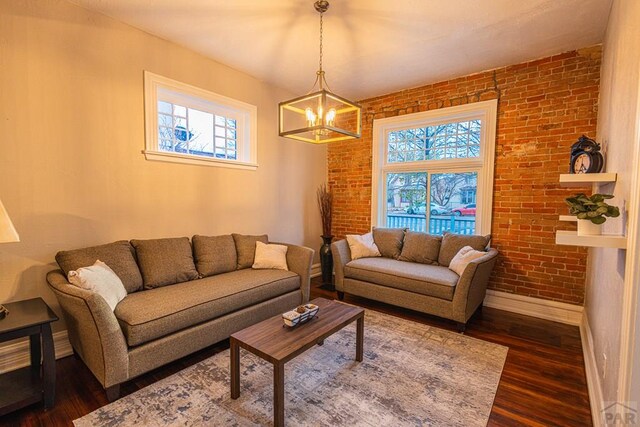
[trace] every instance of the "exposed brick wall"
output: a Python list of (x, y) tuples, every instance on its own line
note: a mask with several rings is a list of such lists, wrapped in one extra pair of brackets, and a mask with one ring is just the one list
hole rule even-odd
[(555, 230), (576, 227), (558, 222), (558, 215), (568, 213), (563, 199), (577, 189), (560, 188), (557, 175), (568, 172), (569, 148), (582, 133), (595, 137), (601, 55), (601, 46), (597, 46), (550, 57), (360, 101), (363, 107), (363, 134), (360, 140), (328, 144), (328, 184), (334, 192), (335, 214), (333, 222), (333, 234), (340, 237), (348, 233), (364, 233), (370, 229), (371, 204), (372, 130), (373, 119), (381, 118), (469, 103), (489, 99), (499, 98), (497, 127), (492, 230), (492, 245), (500, 251), (500, 259), (490, 282), (490, 289), (577, 304), (583, 304), (586, 262), (586, 248), (555, 245)]

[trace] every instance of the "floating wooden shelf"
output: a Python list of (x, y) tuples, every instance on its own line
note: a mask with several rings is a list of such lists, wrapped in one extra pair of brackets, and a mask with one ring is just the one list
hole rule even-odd
[(560, 215), (559, 218), (560, 221), (575, 222), (579, 221), (578, 220), (576, 216), (570, 215)]
[(606, 234), (598, 235), (580, 236), (574, 231), (556, 231), (556, 244), (564, 245), (609, 248), (617, 248), (622, 249), (626, 248), (627, 240), (626, 236)]
[(572, 186), (589, 186), (595, 183), (603, 184), (616, 182), (617, 178), (617, 173), (593, 173), (589, 174), (560, 174), (560, 182), (561, 186), (565, 187)]

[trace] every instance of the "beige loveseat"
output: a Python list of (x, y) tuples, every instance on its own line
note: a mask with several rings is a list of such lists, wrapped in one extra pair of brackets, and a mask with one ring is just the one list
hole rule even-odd
[[(352, 260), (349, 245), (345, 239), (333, 243), (332, 248), (335, 270), (335, 285), (340, 299), (347, 293), (454, 320), (458, 323), (458, 329), (463, 332), (470, 317), (482, 304), (491, 272), (495, 265), (498, 253), (496, 249), (486, 249), (490, 239), (489, 236), (469, 236), (447, 233), (442, 236), (438, 236), (397, 229), (374, 228), (373, 233), (374, 240), (382, 256), (363, 258)], [(451, 261), (463, 246), (470, 246), (476, 250), (486, 250), (486, 254), (470, 263), (460, 276), (448, 268)]]
[[(130, 379), (229, 337), (232, 333), (308, 301), (310, 285), (310, 272), (314, 250), (289, 244), (286, 257), (289, 271), (268, 269), (252, 270), (256, 241), (267, 242), (267, 236), (245, 236), (234, 234), (214, 237), (194, 236), (191, 243), (188, 238), (121, 241), (95, 247), (59, 252), (56, 259), (61, 269), (48, 273), (47, 279), (59, 301), (67, 325), (69, 338), (74, 351), (90, 369), (106, 390), (109, 401), (119, 397), (119, 385)], [(113, 311), (101, 296), (70, 284), (65, 276), (69, 271), (91, 265), (98, 259), (107, 264), (121, 279), (128, 293)]]

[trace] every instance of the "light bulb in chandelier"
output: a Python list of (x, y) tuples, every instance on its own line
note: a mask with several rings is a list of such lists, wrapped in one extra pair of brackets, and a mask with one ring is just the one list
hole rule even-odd
[(307, 121), (307, 126), (312, 127), (316, 125), (316, 120), (317, 116), (312, 110), (309, 106), (305, 109)]
[(336, 115), (336, 110), (333, 108), (331, 108), (327, 113), (325, 119), (325, 124), (328, 126), (334, 126), (334, 123)]

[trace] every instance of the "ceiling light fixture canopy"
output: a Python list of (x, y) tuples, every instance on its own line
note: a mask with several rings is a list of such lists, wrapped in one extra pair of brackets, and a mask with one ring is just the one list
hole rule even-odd
[(361, 116), (361, 106), (331, 92), (325, 79), (325, 72), (323, 68), (323, 14), (329, 9), (329, 2), (325, 0), (319, 0), (314, 3), (315, 8), (320, 14), (320, 44), (319, 67), (314, 85), (308, 94), (286, 101), (279, 103), (279, 135), (284, 137), (317, 144), (359, 138), (361, 134), (362, 123)]

